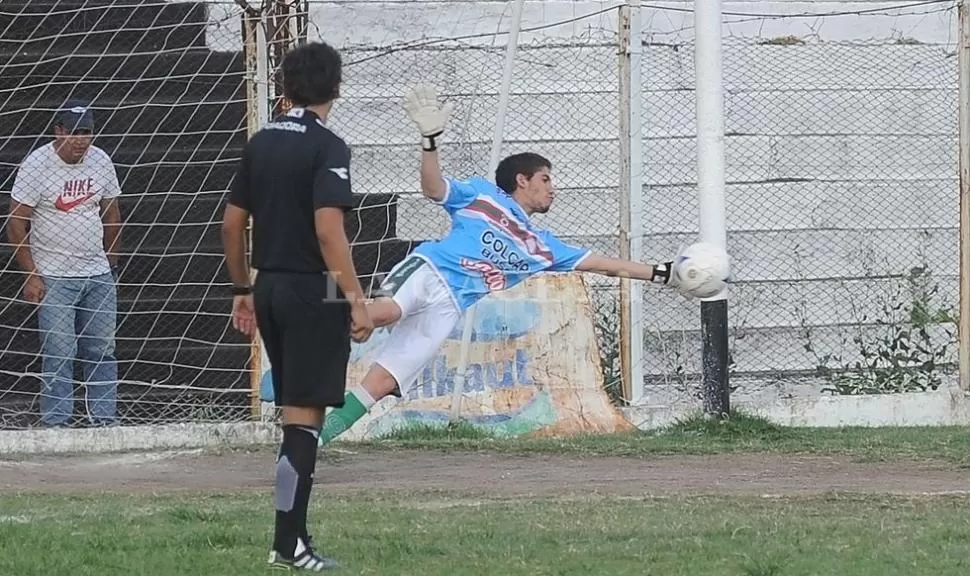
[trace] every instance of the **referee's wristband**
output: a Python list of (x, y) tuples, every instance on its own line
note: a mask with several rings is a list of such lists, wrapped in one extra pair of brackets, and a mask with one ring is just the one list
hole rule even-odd
[(243, 286), (233, 285), (231, 289), (232, 296), (245, 296), (251, 294), (252, 290), (250, 286)]

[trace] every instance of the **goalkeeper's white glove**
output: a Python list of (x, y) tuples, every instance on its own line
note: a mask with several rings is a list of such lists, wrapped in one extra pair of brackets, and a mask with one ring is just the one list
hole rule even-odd
[(449, 117), (453, 110), (453, 104), (449, 102), (439, 106), (435, 88), (428, 85), (420, 85), (407, 90), (404, 99), (404, 107), (411, 120), (417, 125), (422, 137), (422, 148), (426, 151), (432, 151), (436, 150), (435, 138), (443, 133)]

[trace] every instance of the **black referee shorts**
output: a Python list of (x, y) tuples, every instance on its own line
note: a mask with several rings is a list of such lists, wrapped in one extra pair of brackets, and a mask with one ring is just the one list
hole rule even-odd
[(276, 406), (294, 406), (324, 409), (329, 406), (338, 407), (343, 406), (351, 342), (350, 333), (350, 308), (348, 303), (328, 293), (328, 276), (323, 274), (307, 274), (259, 271), (254, 286), (254, 303), (258, 326), (271, 367)]

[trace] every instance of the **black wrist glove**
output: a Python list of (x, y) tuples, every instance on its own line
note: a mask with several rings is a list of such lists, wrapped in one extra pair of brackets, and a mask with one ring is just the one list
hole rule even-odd
[(653, 276), (652, 281), (656, 283), (669, 284), (673, 268), (673, 262), (671, 261), (660, 264), (653, 265)]

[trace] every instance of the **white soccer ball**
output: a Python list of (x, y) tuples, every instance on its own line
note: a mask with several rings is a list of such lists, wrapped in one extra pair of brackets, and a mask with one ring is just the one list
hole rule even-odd
[(728, 254), (721, 248), (713, 244), (705, 242), (697, 242), (686, 247), (675, 259), (673, 265), (673, 273), (677, 280), (677, 288), (680, 293), (688, 297), (705, 298), (715, 296), (723, 290), (730, 276), (730, 263)]

